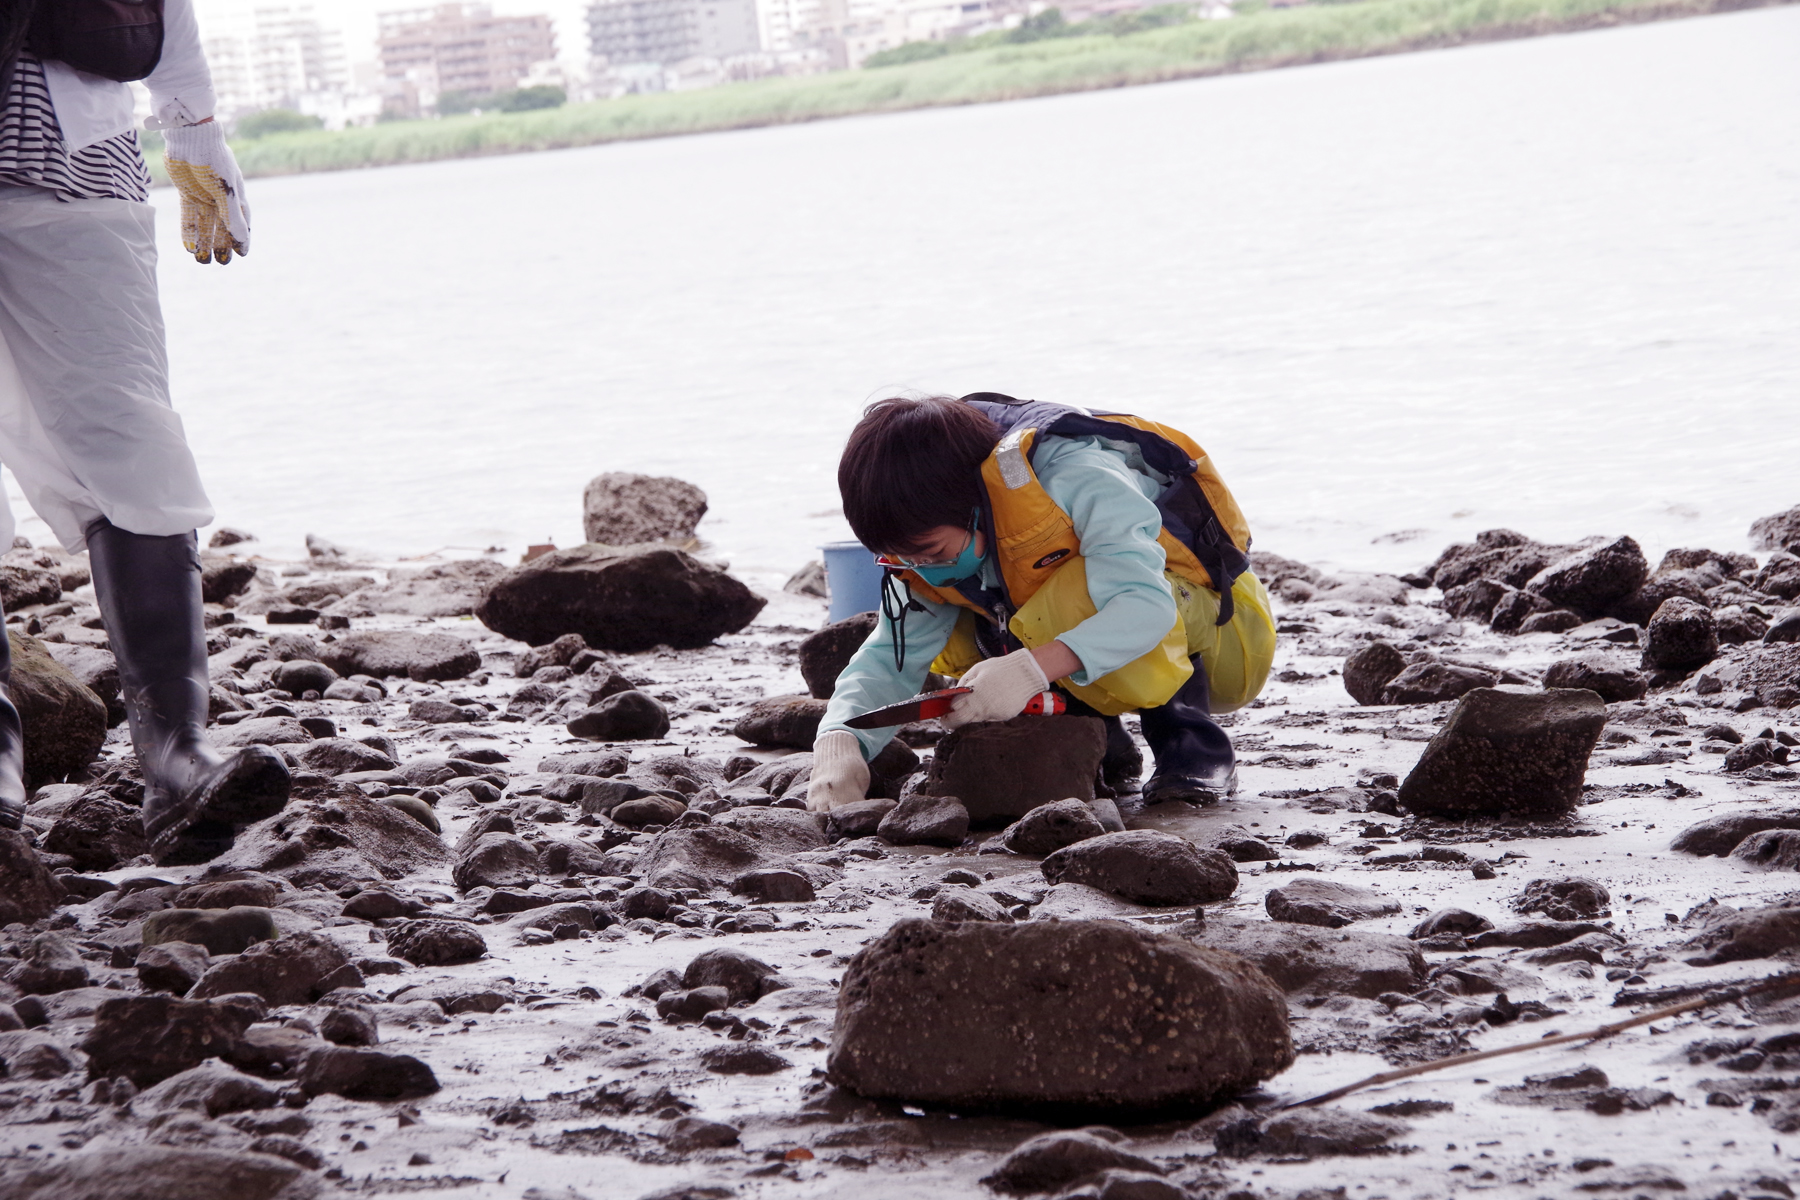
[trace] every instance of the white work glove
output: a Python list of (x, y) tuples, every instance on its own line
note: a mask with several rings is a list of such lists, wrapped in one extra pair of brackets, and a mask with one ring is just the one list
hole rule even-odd
[(974, 688), (971, 693), (957, 697), (952, 703), (951, 711), (939, 720), (949, 729), (976, 722), (1006, 721), (1019, 715), (1030, 700), (1049, 689), (1049, 682), (1031, 651), (1022, 649), (998, 658), (984, 660), (971, 667), (958, 682), (959, 686)]
[(865, 799), (870, 780), (869, 768), (863, 757), (859, 740), (847, 730), (835, 729), (820, 734), (814, 742), (814, 762), (807, 793), (808, 810), (828, 813), (832, 808)]
[(201, 124), (170, 126), (164, 129), (166, 170), (182, 199), (182, 244), (201, 263), (228, 263), (234, 254), (247, 254), (250, 232), (243, 177), (234, 156), (225, 141), (222, 127), (215, 120)]

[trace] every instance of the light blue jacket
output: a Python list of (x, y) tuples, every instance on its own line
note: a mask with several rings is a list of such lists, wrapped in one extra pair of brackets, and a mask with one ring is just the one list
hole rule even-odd
[[(1097, 437), (1046, 437), (1037, 444), (1032, 463), (1048, 496), (1071, 517), (1086, 564), (1088, 591), (1097, 613), (1058, 639), (1079, 657), (1084, 667), (1070, 678), (1086, 685), (1150, 651), (1172, 627), (1178, 614), (1164, 574), (1165, 553), (1157, 541), (1163, 522), (1152, 500), (1169, 482), (1146, 466), (1135, 445)], [(841, 673), (820, 730), (841, 729), (849, 717), (907, 699), (921, 690), (930, 665), (944, 648), (963, 609), (918, 598), (923, 611), (909, 606), (904, 618), (906, 655), (896, 669), (892, 630), (885, 617)], [(893, 738), (895, 728), (851, 731), (859, 740), (866, 758), (872, 758)], [(980, 582), (993, 589), (1001, 584), (992, 552), (981, 561)]]

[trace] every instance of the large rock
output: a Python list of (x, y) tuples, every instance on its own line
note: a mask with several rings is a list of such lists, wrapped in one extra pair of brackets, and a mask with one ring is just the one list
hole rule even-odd
[(1005, 722), (966, 724), (938, 741), (930, 770), (920, 790), (926, 794), (956, 797), (969, 812), (971, 823), (979, 827), (1009, 823), (1039, 805), (1069, 798), (1093, 800), (1097, 772), (1105, 752), (1105, 726), (1099, 718), (1073, 715), (1050, 716), (1022, 715)]
[(607, 696), (578, 715), (567, 724), (567, 730), (573, 736), (595, 741), (653, 740), (666, 736), (671, 726), (669, 714), (662, 704), (644, 692), (630, 689)]
[(1660, 606), (1669, 599), (1681, 598), (1703, 605), (1707, 604), (1706, 587), (1719, 585), (1723, 578), (1718, 574), (1700, 570), (1687, 570), (1660, 571), (1633, 593), (1614, 605), (1609, 614), (1622, 621), (1641, 626), (1647, 625)]
[(1396, 647), (1384, 642), (1374, 642), (1347, 657), (1341, 670), (1346, 690), (1360, 705), (1376, 705), (1384, 703), (1383, 693), (1388, 684), (1408, 667), (1406, 658)]
[(1570, 876), (1529, 881), (1513, 904), (1515, 910), (1524, 913), (1540, 913), (1554, 921), (1570, 922), (1597, 918), (1610, 914), (1610, 894), (1603, 885), (1587, 877)]
[(262, 996), (272, 1005), (309, 1004), (337, 986), (361, 986), (360, 974), (353, 985), (337, 977), (352, 961), (342, 945), (321, 933), (304, 932), (253, 945), (238, 955), (210, 967), (188, 994), (196, 1000), (247, 992)]
[(1800, 505), (1792, 509), (1755, 520), (1749, 528), (1750, 545), (1753, 550), (1765, 551), (1782, 549), (1800, 542)]
[(543, 871), (535, 847), (514, 834), (503, 832), (490, 832), (481, 835), (459, 858), (452, 872), (453, 882), (460, 890), (467, 891), (478, 886), (501, 887), (525, 887), (536, 881)]
[(13, 669), (6, 691), (19, 711), (23, 729), (24, 772), (29, 788), (60, 780), (85, 769), (98, 755), (107, 735), (108, 719), (106, 703), (54, 658), (40, 640), (8, 630)]
[(1608, 703), (1623, 702), (1642, 698), (1648, 690), (1648, 681), (1642, 672), (1621, 656), (1595, 651), (1556, 661), (1544, 673), (1544, 686), (1548, 689), (1585, 689), (1595, 693)]
[(949, 847), (959, 846), (967, 835), (971, 821), (968, 811), (958, 799), (947, 796), (915, 794), (903, 799), (881, 819), (876, 830), (876, 835), (896, 845), (935, 845)]
[(330, 1092), (351, 1099), (374, 1100), (396, 1100), (421, 1097), (438, 1091), (439, 1085), (429, 1065), (412, 1056), (344, 1046), (322, 1046), (310, 1051), (300, 1065), (296, 1081), (308, 1097)]
[(1747, 835), (1729, 854), (1732, 859), (1747, 866), (1763, 870), (1800, 870), (1800, 830), (1788, 829), (1769, 829)]
[(1648, 578), (1649, 566), (1638, 544), (1631, 537), (1622, 537), (1611, 543), (1576, 552), (1548, 566), (1530, 579), (1525, 589), (1557, 605), (1591, 617), (1603, 616), (1611, 606), (1635, 592)]
[(1401, 911), (1401, 905), (1368, 889), (1335, 881), (1302, 876), (1285, 885), (1270, 890), (1265, 897), (1265, 909), (1274, 921), (1331, 928), (1339, 928), (1357, 921), (1395, 915)]
[(767, 990), (768, 981), (779, 975), (775, 967), (743, 951), (727, 946), (702, 952), (690, 961), (682, 975), (683, 988), (721, 987), (726, 991), (731, 1003), (742, 1003), (757, 999)]
[(50, 932), (36, 935), (24, 948), (21, 961), (6, 974), (7, 980), (26, 995), (44, 995), (86, 986), (90, 983), (89, 973), (76, 946), (61, 934)]
[(1578, 689), (1555, 689), (1534, 695), (1482, 688), (1465, 694), (1399, 788), (1400, 805), (1411, 812), (1450, 817), (1493, 815), (1561, 816), (1579, 805), (1588, 758), (1607, 720), (1606, 706), (1595, 693)]
[(1642, 664), (1647, 668), (1684, 672), (1698, 669), (1717, 657), (1719, 648), (1718, 630), (1713, 612), (1705, 604), (1681, 597), (1674, 597), (1663, 602), (1647, 625)]
[(1751, 646), (1742, 658), (1732, 665), (1727, 684), (1752, 693), (1759, 704), (1784, 709), (1800, 704), (1800, 643), (1777, 643)]
[(818, 729), (826, 711), (826, 701), (808, 696), (777, 696), (758, 701), (737, 721), (732, 731), (734, 736), (751, 744), (809, 750), (817, 737)]
[(878, 613), (872, 611), (858, 614), (830, 624), (802, 640), (798, 648), (799, 666), (811, 697), (827, 700), (834, 694), (836, 680), (851, 658), (875, 630), (880, 618)]
[(158, 1145), (126, 1146), (107, 1145), (52, 1159), (21, 1163), (0, 1176), (0, 1192), (13, 1200), (214, 1200), (274, 1200), (292, 1185), (304, 1170), (298, 1163), (276, 1155), (244, 1151)]
[(1372, 999), (1386, 992), (1412, 993), (1425, 981), (1425, 964), (1421, 952), (1406, 938), (1384, 934), (1349, 931), (1318, 932), (1284, 923), (1213, 918), (1191, 936), (1206, 945), (1237, 954), (1257, 964), (1275, 982), (1289, 993), (1317, 995), (1344, 994)]
[(821, 815), (807, 811), (746, 806), (719, 815), (713, 822), (715, 826), (737, 830), (755, 839), (767, 849), (778, 854), (791, 854), (820, 849), (827, 845), (829, 840), (822, 826)]
[(1699, 965), (1709, 965), (1771, 956), (1800, 947), (1800, 907), (1773, 906), (1766, 908), (1737, 912), (1727, 909), (1685, 944), (1690, 948), (1705, 952), (1686, 961)]
[(65, 899), (65, 889), (38, 856), (24, 836), (16, 831), (0, 829), (0, 926), (17, 922), (31, 922), (49, 916)]
[[(1088, 1181), (1108, 1170), (1161, 1174), (1163, 1169), (1153, 1162), (1131, 1152), (1102, 1136), (1083, 1130), (1054, 1131), (1027, 1140), (1012, 1150), (996, 1169), (980, 1181), (1001, 1194), (1025, 1195), (1060, 1191), (1067, 1185)], [(1166, 1191), (1127, 1191), (1122, 1194), (1136, 1200), (1174, 1200), (1173, 1185), (1165, 1185)]]
[(346, 738), (324, 738), (306, 744), (297, 755), (302, 765), (314, 771), (328, 775), (336, 775), (349, 772), (394, 770), (398, 764), (385, 753), (373, 746)]
[(1424, 574), (1438, 587), (1446, 592), (1478, 580), (1490, 580), (1511, 588), (1522, 588), (1535, 574), (1572, 551), (1573, 547), (1540, 544), (1514, 530), (1497, 529), (1480, 532), (1474, 542), (1449, 546)]
[(140, 944), (147, 947), (168, 943), (201, 945), (211, 954), (239, 954), (258, 942), (274, 940), (280, 936), (273, 914), (267, 907), (241, 905), (214, 909), (170, 908), (151, 913), (142, 921)]
[(146, 991), (166, 991), (178, 996), (186, 995), (210, 965), (208, 953), (204, 946), (183, 942), (170, 942), (143, 946), (138, 953), (135, 965), (140, 983)]
[(723, 570), (672, 548), (587, 545), (544, 555), (518, 567), (494, 584), (477, 607), (477, 617), (492, 630), (536, 646), (568, 633), (581, 633), (591, 647), (634, 652), (666, 644), (678, 649), (695, 649), (747, 626), (767, 602)]
[(1238, 875), (1233, 859), (1221, 851), (1201, 848), (1184, 838), (1154, 830), (1131, 830), (1106, 834), (1070, 845), (1049, 855), (1042, 863), (1043, 876), (1052, 884), (1067, 882), (1084, 884), (1135, 903), (1160, 906), (1201, 904), (1226, 899), (1237, 889)]
[(404, 812), (347, 791), (319, 801), (292, 801), (284, 811), (239, 833), (233, 848), (215, 862), (222, 869), (234, 868), (280, 876), (302, 886), (318, 881), (337, 888), (345, 883), (397, 878), (450, 863), (451, 854), (440, 838)]
[(1717, 816), (1687, 827), (1672, 841), (1669, 849), (1699, 856), (1727, 856), (1746, 838), (1755, 833), (1773, 829), (1800, 830), (1800, 809), (1782, 810), (1750, 810)]
[(900, 921), (857, 955), (844, 975), (827, 1067), (832, 1080), (866, 1096), (972, 1108), (1019, 1105), (1146, 1110), (1173, 1104), (1201, 1104), (1241, 1091), (1287, 1068), (1294, 1061), (1284, 996), (1266, 976), (1243, 960), (1144, 929), (1108, 921), (947, 924), (911, 919)]
[(214, 1057), (229, 1058), (236, 1053), (255, 1014), (251, 1009), (237, 1005), (154, 995), (118, 997), (101, 1004), (94, 1014), (94, 1025), (79, 1047), (88, 1057), (89, 1076), (96, 1079), (124, 1076), (142, 1089)]
[(55, 571), (8, 563), (0, 565), (0, 606), (9, 613), (24, 607), (56, 603), (62, 594), (63, 590), (60, 576)]
[(387, 946), (389, 954), (420, 966), (448, 965), (476, 961), (486, 954), (487, 946), (479, 930), (467, 922), (436, 918), (407, 920), (389, 930)]
[(59, 814), (44, 840), (44, 848), (52, 853), (68, 855), (78, 869), (86, 871), (106, 871), (147, 852), (150, 848), (144, 834), (140, 809), (113, 799), (101, 792), (84, 794)]
[(394, 614), (428, 618), (469, 616), (487, 587), (506, 573), (507, 567), (487, 559), (469, 559), (419, 568), (397, 568), (391, 571), (387, 584), (365, 587), (351, 593), (330, 606), (326, 611), (339, 615), (357, 617)]
[(587, 542), (619, 546), (666, 541), (684, 541), (693, 537), (696, 526), (709, 508), (705, 493), (692, 484), (673, 477), (657, 477), (625, 472), (608, 472), (589, 481), (583, 493), (583, 530)]
[(314, 740), (312, 735), (295, 717), (267, 716), (249, 718), (211, 732), (211, 739), (215, 745), (222, 747), (245, 747), (255, 745), (269, 746), (307, 744)]
[(345, 634), (338, 641), (320, 647), (319, 659), (342, 676), (364, 674), (379, 678), (402, 676), (421, 682), (463, 679), (480, 668), (480, 654), (470, 642), (453, 634), (396, 630), (372, 630)]
[(1032, 810), (1007, 829), (1004, 836), (1004, 845), (1014, 853), (1037, 857), (1048, 855), (1067, 846), (1102, 835), (1106, 831), (1099, 818), (1088, 804), (1078, 799), (1069, 799), (1040, 806)]
[(713, 825), (684, 828), (672, 828), (656, 835), (637, 864), (644, 886), (669, 890), (692, 888), (704, 891), (729, 887), (732, 881), (752, 871), (779, 868), (793, 869), (796, 864), (783, 854), (773, 852), (760, 841), (736, 829)]
[(280, 1092), (263, 1081), (225, 1064), (212, 1060), (166, 1079), (136, 1097), (131, 1106), (134, 1114), (143, 1117), (153, 1117), (159, 1114), (192, 1111), (214, 1118), (238, 1112), (272, 1108), (279, 1102)]
[(81, 683), (99, 696), (107, 708), (109, 724), (116, 725), (126, 719), (126, 713), (120, 698), (120, 681), (116, 658), (108, 649), (76, 643), (44, 642), (44, 649)]
[(1751, 585), (1755, 590), (1789, 600), (1800, 599), (1800, 556), (1789, 552), (1780, 552), (1773, 555), (1751, 581)]
[(1500, 679), (1499, 672), (1483, 668), (1440, 661), (1427, 661), (1409, 665), (1391, 680), (1382, 691), (1381, 703), (1393, 705), (1434, 703), (1457, 699), (1475, 689), (1494, 686)]

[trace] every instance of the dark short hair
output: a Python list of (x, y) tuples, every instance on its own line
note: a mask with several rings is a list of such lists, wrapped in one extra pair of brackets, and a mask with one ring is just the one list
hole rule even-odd
[(838, 481), (846, 518), (861, 544), (877, 552), (908, 553), (921, 549), (926, 533), (942, 525), (966, 526), (983, 496), (980, 468), (1000, 439), (999, 428), (981, 411), (946, 396), (923, 399), (889, 398), (870, 405), (849, 438), (839, 464)]

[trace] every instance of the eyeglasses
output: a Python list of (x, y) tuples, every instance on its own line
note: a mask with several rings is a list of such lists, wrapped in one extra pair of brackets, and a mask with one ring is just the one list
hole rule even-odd
[(916, 560), (896, 555), (877, 555), (879, 565), (909, 569), (927, 569), (951, 566), (957, 562), (974, 538), (979, 516), (978, 510), (972, 517), (966, 532), (965, 541), (956, 554), (942, 560)]

